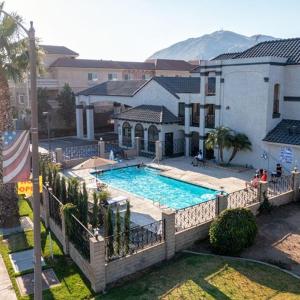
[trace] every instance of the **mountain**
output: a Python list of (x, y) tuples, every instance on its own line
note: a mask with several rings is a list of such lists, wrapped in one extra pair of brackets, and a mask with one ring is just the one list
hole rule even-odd
[(250, 47), (260, 42), (268, 40), (272, 40), (277, 39), (271, 36), (261, 35), (259, 34), (248, 37), (231, 31), (225, 31), (221, 30), (195, 38), (190, 38), (186, 40), (176, 43), (164, 49), (158, 51), (148, 58), (151, 59), (157, 58), (172, 59), (181, 59), (185, 60), (202, 59), (210, 59), (222, 53), (231, 52), (237, 52), (245, 50)]

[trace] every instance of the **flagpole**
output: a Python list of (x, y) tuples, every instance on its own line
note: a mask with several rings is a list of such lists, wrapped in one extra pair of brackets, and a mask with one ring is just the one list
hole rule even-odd
[(40, 202), (39, 179), (39, 164), (38, 141), (38, 116), (37, 95), (36, 76), (37, 78), (36, 65), (37, 60), (36, 55), (35, 32), (33, 25), (33, 22), (30, 22), (30, 29), (28, 30), (15, 18), (0, 7), (0, 12), (13, 19), (16, 24), (25, 31), (29, 38), (29, 49), (30, 71), (30, 80), (31, 88), (30, 92), (31, 98), (31, 132), (32, 154), (32, 171), (33, 193), (34, 238), (34, 300), (42, 300), (42, 279), (41, 256), (41, 236), (40, 213)]

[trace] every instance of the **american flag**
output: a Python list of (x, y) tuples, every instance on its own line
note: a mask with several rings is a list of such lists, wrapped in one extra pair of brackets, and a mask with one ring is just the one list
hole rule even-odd
[(16, 183), (16, 182), (28, 180), (30, 176), (30, 148), (29, 131), (6, 131), (3, 135), (3, 183)]

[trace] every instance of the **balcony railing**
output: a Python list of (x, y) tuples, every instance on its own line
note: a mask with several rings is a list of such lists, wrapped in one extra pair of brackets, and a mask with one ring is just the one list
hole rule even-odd
[(183, 116), (178, 116), (178, 124), (180, 125), (184, 125), (185, 123), (185, 117)]
[(215, 115), (206, 115), (205, 118), (205, 128), (211, 128), (209, 129), (215, 128)]
[[(37, 87), (44, 88), (59, 88), (59, 81), (55, 79), (47, 78), (38, 78), (37, 81)], [(30, 85), (30, 80), (29, 83)]]
[(199, 114), (194, 114), (196, 115), (192, 115), (191, 124), (192, 125), (190, 126), (199, 127), (200, 119), (200, 118)]

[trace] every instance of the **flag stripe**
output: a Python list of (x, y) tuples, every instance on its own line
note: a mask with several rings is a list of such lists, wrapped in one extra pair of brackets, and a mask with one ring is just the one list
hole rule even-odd
[[(12, 152), (16, 151), (16, 150), (21, 142), (22, 142), (23, 139), (25, 139), (25, 134), (26, 135), (30, 135), (29, 134), (27, 131), (23, 131), (21, 135), (16, 139), (12, 145), (6, 146), (4, 145), (3, 155), (4, 157), (9, 156)], [(26, 136), (26, 137), (27, 139), (28, 137)]]

